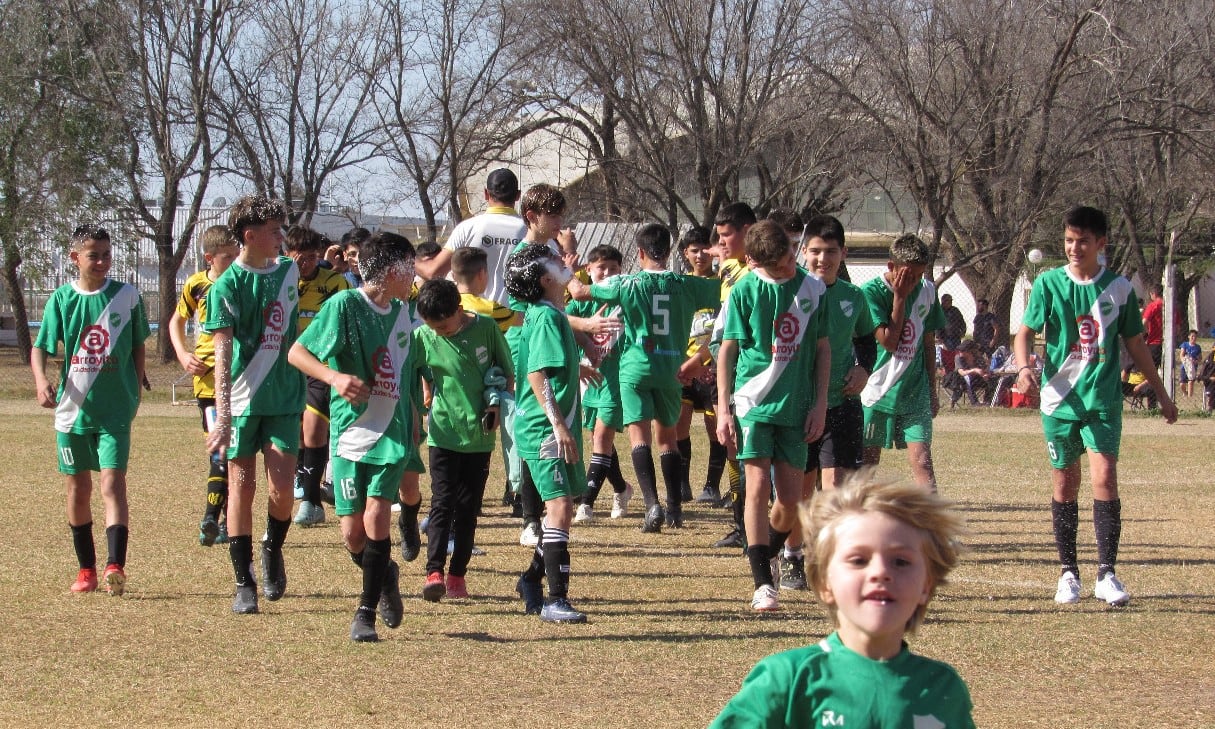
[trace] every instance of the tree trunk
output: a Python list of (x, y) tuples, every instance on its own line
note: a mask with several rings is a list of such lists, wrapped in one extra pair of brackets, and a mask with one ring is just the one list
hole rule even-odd
[(162, 364), (176, 361), (176, 355), (170, 335), (169, 322), (177, 302), (176, 276), (181, 263), (173, 261), (171, 257), (160, 256), (158, 266), (158, 292), (159, 302), (157, 319), (158, 323), (157, 341)]
[(29, 326), (29, 318), (25, 303), (23, 290), (18, 271), (22, 259), (15, 246), (5, 245), (5, 251), (3, 273), (5, 287), (15, 322), (16, 343), (21, 360), (28, 364), (31, 358), (32, 342)]

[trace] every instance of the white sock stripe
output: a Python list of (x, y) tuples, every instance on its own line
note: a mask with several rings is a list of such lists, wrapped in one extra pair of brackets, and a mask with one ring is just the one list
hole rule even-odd
[(543, 531), (542, 541), (546, 545), (560, 543), (567, 543), (569, 540), (569, 531), (546, 527)]

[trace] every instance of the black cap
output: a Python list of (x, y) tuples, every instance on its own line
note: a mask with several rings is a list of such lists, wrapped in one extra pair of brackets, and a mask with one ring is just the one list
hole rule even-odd
[(486, 182), (486, 189), (495, 200), (510, 204), (515, 201), (520, 192), (518, 180), (515, 174), (506, 168), (499, 168), (490, 173)]

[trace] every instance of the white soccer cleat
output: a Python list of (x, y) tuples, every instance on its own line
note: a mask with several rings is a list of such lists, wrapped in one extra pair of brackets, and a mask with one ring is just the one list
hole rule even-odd
[(627, 506), (633, 495), (634, 491), (633, 487), (630, 483), (622, 493), (613, 493), (613, 506), (610, 515), (611, 519), (618, 519), (624, 517), (627, 512)]
[(1118, 607), (1128, 605), (1131, 596), (1113, 572), (1109, 572), (1097, 582), (1094, 588), (1094, 596), (1112, 606)]
[(523, 529), (520, 536), (519, 542), (521, 546), (530, 547), (536, 547), (540, 539), (540, 528), (538, 523), (534, 522), (529, 522)]
[(769, 612), (779, 610), (778, 592), (775, 587), (771, 585), (763, 585), (755, 590), (751, 603), (752, 609), (759, 612)]
[(1063, 604), (1074, 604), (1080, 602), (1081, 584), (1078, 578), (1070, 571), (1066, 571), (1060, 577), (1058, 581), (1056, 593), (1054, 599), (1056, 603)]
[(573, 519), (574, 523), (587, 523), (594, 520), (593, 508), (588, 504), (580, 504), (577, 509)]

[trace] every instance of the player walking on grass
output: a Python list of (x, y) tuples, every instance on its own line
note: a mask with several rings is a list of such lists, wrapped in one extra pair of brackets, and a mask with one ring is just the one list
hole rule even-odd
[[(744, 518), (748, 546), (746, 552), (755, 584), (751, 607), (759, 612), (779, 609), (770, 560), (796, 525), (807, 444), (821, 436), (826, 413), (830, 356), (823, 305), (826, 285), (795, 265), (795, 253), (779, 224), (765, 220), (752, 225), (746, 235), (746, 252), (756, 268), (735, 285), (727, 301), (723, 339), (718, 355), (718, 437), (721, 442), (737, 444), (738, 457), (744, 464), (746, 488)], [(774, 489), (776, 499), (769, 513), (768, 504)]]
[[(170, 334), (179, 362), (185, 371), (193, 375), (193, 390), (200, 412), (200, 418), (204, 434), (208, 433), (211, 425), (208, 411), (214, 414), (215, 403), (214, 378), (214, 346), (211, 335), (203, 330), (198, 333), (193, 350), (188, 346), (186, 335), (186, 322), (197, 317), (199, 325), (206, 320), (206, 296), (212, 285), (237, 257), (239, 249), (226, 226), (216, 225), (206, 229), (201, 238), (201, 250), (209, 268), (191, 275), (185, 282), (178, 304), (170, 320)], [(228, 493), (227, 461), (217, 454), (209, 454), (210, 465), (206, 488), (206, 505), (203, 518), (199, 525), (199, 543), (204, 546), (227, 542), (227, 531), (224, 516)]]
[[(644, 226), (637, 234), (636, 241), (641, 272), (614, 277), (591, 286), (591, 295), (597, 304), (619, 305), (624, 326), (619, 372), (622, 419), (628, 430), (634, 470), (645, 500), (646, 510), (642, 532), (660, 532), (663, 525), (682, 528), (681, 465), (676, 429), (680, 414), (682, 389), (678, 377), (694, 312), (717, 304), (720, 293), (720, 281), (675, 273), (666, 269), (672, 246), (671, 235), (665, 226), (655, 223)], [(658, 442), (660, 466), (666, 488), (666, 511), (659, 502), (652, 450), (652, 442)]]
[(336, 512), (339, 516), (344, 544), (363, 574), (362, 590), (350, 631), (352, 641), (377, 642), (376, 611), (390, 629), (401, 625), (403, 607), (399, 589), (399, 567), (391, 558), (391, 508), (397, 497), (406, 458), (416, 449), (413, 436), (415, 416), (410, 397), (411, 387), (401, 378), (414, 370), (410, 365), (414, 341), (410, 310), (402, 301), (408, 297), (413, 281), (414, 250), (407, 238), (383, 231), (366, 240), (360, 251), (361, 287), (336, 294), (320, 310), (311, 325), (290, 350), (289, 362), (310, 377), (327, 383), (332, 393), (329, 409)]
[[(517, 374), (515, 429), (516, 448), (523, 461), (523, 478), (532, 482), (547, 510), (530, 564), (516, 585), (527, 614), (538, 614), (544, 622), (585, 623), (586, 615), (572, 607), (567, 597), (570, 573), (569, 534), (575, 501), (588, 487), (582, 460), (579, 391), (580, 374), (598, 381), (598, 373), (580, 366), (581, 353), (562, 308), (566, 286), (573, 275), (547, 245), (530, 243), (514, 253), (507, 263), (506, 286), (509, 296), (528, 304), (514, 353)], [(544, 599), (540, 579), (548, 578), (548, 598)]]
[(256, 454), (263, 453), (268, 484), (267, 524), (261, 546), (264, 596), (274, 602), (282, 597), (288, 583), (281, 549), (292, 521), (293, 485), (305, 392), (303, 375), (288, 364), (286, 354), (297, 335), (298, 269), (289, 257), (279, 256), (287, 210), (285, 204), (258, 195), (240, 198), (230, 211), (229, 229), (241, 246), (241, 254), (208, 291), (206, 329), (214, 336), (217, 420), (208, 439), (209, 452), (227, 454), (229, 475), (228, 527), (230, 553), (236, 580), (233, 613), (246, 614), (258, 613), (257, 583), (252, 570), (253, 499), (256, 485)]
[[(1170, 424), (1177, 419), (1177, 409), (1161, 382), (1144, 339), (1136, 296), (1129, 281), (1104, 267), (1099, 257), (1107, 242), (1108, 223), (1103, 212), (1090, 207), (1076, 207), (1064, 217), (1064, 250), (1068, 264), (1045, 272), (1036, 278), (1021, 326), (1014, 339), (1014, 355), (1019, 369), (1017, 383), (1021, 392), (1040, 391), (1040, 407), (1047, 450), (1053, 471), (1052, 522), (1061, 569), (1054, 601), (1063, 604), (1078, 603), (1081, 593), (1077, 555), (1078, 495), (1081, 472), (1079, 457), (1087, 449), (1089, 456), (1098, 565), (1094, 596), (1114, 606), (1127, 605), (1131, 597), (1115, 573), (1121, 533), (1121, 509), (1117, 473), (1123, 408), (1119, 362), (1119, 338), (1158, 396), (1161, 415)], [(1046, 359), (1039, 384), (1030, 365), (1036, 334), (1045, 331)]]
[[(67, 517), (80, 570), (70, 590), (80, 593), (97, 590), (96, 554), (92, 531), (92, 471), (98, 471), (105, 516), (108, 555), (102, 578), (110, 595), (121, 596), (125, 589), (129, 521), (126, 472), (130, 447), (130, 427), (140, 401), (140, 386), (145, 380), (145, 340), (150, 334), (142, 299), (135, 287), (107, 278), (112, 262), (111, 241), (105, 229), (81, 225), (73, 234), (69, 256), (80, 272), (76, 281), (57, 288), (47, 303), (30, 358), (38, 404), (45, 408), (54, 408), (59, 471), (67, 478)], [(45, 376), (48, 357), (56, 355), (60, 342), (65, 349), (57, 391)]]

